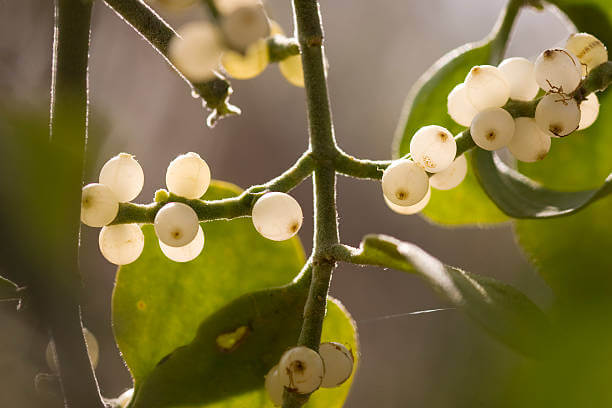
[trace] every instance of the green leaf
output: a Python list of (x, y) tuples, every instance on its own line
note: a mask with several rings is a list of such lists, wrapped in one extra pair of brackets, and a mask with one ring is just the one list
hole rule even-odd
[(21, 298), (18, 286), (14, 283), (0, 276), (0, 301), (19, 301)]
[(605, 182), (600, 188), (580, 191), (568, 192), (559, 191), (546, 188), (506, 165), (499, 157), (491, 152), (476, 148), (472, 156), (474, 172), (484, 190), (494, 203), (507, 215), (514, 218), (549, 218), (568, 215), (578, 212), (595, 201), (605, 197), (612, 192), (612, 174), (608, 175)]
[(542, 351), (542, 346), (550, 328), (548, 318), (532, 301), (519, 291), (508, 285), (487, 277), (478, 276), (444, 264), (415, 245), (382, 235), (368, 235), (364, 239), (359, 250), (350, 254), (351, 262), (370, 264), (393, 268), (411, 273), (417, 273), (442, 297), (455, 307), (461, 310), (488, 332), (506, 344), (527, 355), (539, 355)]
[[(276, 289), (292, 280), (304, 265), (303, 251), (297, 238), (282, 242), (275, 242), (263, 238), (254, 230), (250, 218), (201, 223), (207, 240), (202, 255), (184, 265), (170, 261), (161, 252), (152, 226), (144, 225), (145, 249), (137, 262), (119, 268), (113, 299), (113, 324), (117, 342), (135, 381), (135, 398), (130, 407), (272, 407), (263, 389), (265, 373), (275, 364), (284, 350), (297, 342), (303, 309), (308, 290), (310, 275), (306, 273), (291, 285)], [(356, 350), (356, 333), (349, 315), (336, 304), (330, 302), (324, 325), (324, 335), (345, 343)], [(316, 392), (310, 406), (340, 407), (351, 385), (348, 381), (342, 388)], [(237, 188), (226, 183), (214, 182), (203, 198), (209, 200), (234, 196), (240, 192)]]
[[(612, 292), (612, 259), (609, 255), (612, 239), (609, 228), (612, 223), (612, 200), (608, 197), (593, 204), (576, 215), (550, 220), (524, 220), (516, 222), (516, 232), (518, 240), (541, 274), (557, 294), (557, 301), (566, 303), (597, 302), (596, 299), (609, 299)], [(554, 139), (550, 152), (544, 161), (532, 164), (519, 163), (519, 171), (550, 188), (567, 191), (572, 190), (601, 188), (602, 181), (612, 172), (612, 159), (609, 136), (612, 125), (612, 92), (608, 91), (597, 95), (600, 99), (600, 111), (597, 121), (590, 127), (561, 139)], [(607, 0), (584, 0), (576, 1), (555, 1), (577, 26), (578, 30), (594, 34), (608, 45), (612, 44), (612, 8)], [(609, 178), (605, 188), (609, 190)]]
[[(513, 23), (522, 4), (518, 1), (509, 1), (495, 26), (487, 38), (481, 42), (467, 44), (446, 54), (425, 72), (409, 93), (396, 131), (394, 153), (395, 158), (402, 157), (409, 153), (409, 147), (412, 136), (420, 127), (428, 125), (438, 125), (446, 127), (455, 134), (465, 129), (453, 121), (447, 113), (447, 96), (456, 85), (463, 82), (472, 66), (487, 64), (497, 65), (501, 61)], [(436, 222), (450, 225), (496, 223), (507, 221), (507, 217), (489, 201), (472, 173), (468, 173), (461, 185), (449, 191), (433, 191), (429, 204), (423, 211), (424, 215)]]

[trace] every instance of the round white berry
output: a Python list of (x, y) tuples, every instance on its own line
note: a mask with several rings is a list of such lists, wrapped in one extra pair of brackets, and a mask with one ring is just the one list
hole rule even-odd
[(323, 362), (319, 354), (315, 351), (307, 347), (299, 346), (286, 351), (281, 358), (278, 367), (278, 372), (282, 385), (295, 392), (301, 394), (307, 394), (311, 393), (320, 387), (324, 374), (324, 367)]
[(409, 206), (419, 203), (425, 196), (429, 188), (429, 178), (425, 170), (413, 161), (404, 159), (400, 159), (393, 162), (383, 173), (381, 183), (384, 196), (394, 204), (401, 206)]
[(132, 387), (121, 394), (115, 401), (119, 406), (121, 408), (126, 408), (133, 398), (134, 390)]
[(302, 61), (300, 55), (295, 55), (284, 59), (279, 62), (278, 65), (281, 73), (286, 80), (293, 85), (299, 87), (305, 87), (304, 79)]
[(181, 73), (188, 79), (195, 82), (205, 81), (214, 77), (213, 70), (217, 68), (219, 62), (219, 58), (223, 50), (222, 41), (222, 36), (216, 27), (210, 23), (203, 21), (197, 21), (186, 24), (177, 31), (178, 37), (173, 37), (169, 44), (168, 53), (169, 58)]
[(470, 131), (472, 138), (476, 144), (483, 149), (488, 150), (496, 150), (507, 146), (510, 142), (514, 133), (514, 121), (511, 115), (505, 110), (501, 108), (490, 108), (480, 112), (473, 120), (471, 126)]
[(606, 46), (601, 41), (591, 34), (585, 33), (576, 33), (571, 35), (567, 41), (565, 48), (576, 56), (579, 60), (582, 66), (582, 75), (585, 76), (594, 68), (608, 61), (608, 54)]
[(535, 119), (538, 125), (545, 131), (549, 131), (554, 135), (560, 137), (566, 136), (574, 131), (578, 128), (580, 122), (581, 114), (578, 104), (574, 98), (565, 97), (562, 95), (552, 93), (545, 96), (541, 99), (536, 108), (535, 115)]
[(431, 188), (429, 188), (426, 194), (420, 201), (413, 205), (405, 206), (396, 205), (389, 200), (383, 195), (384, 200), (387, 206), (394, 212), (403, 215), (413, 215), (418, 213), (422, 211), (426, 207), (430, 200), (431, 196)]
[(580, 103), (580, 110), (581, 114), (580, 119), (578, 130), (581, 130), (587, 128), (593, 124), (597, 118), (599, 113), (599, 102), (597, 97), (595, 93), (590, 93), (585, 100)]
[(454, 121), (460, 125), (469, 127), (473, 118), (478, 112), (478, 111), (467, 98), (467, 94), (464, 82), (454, 87), (452, 91), (448, 94), (447, 101), (447, 109), (449, 114)]
[(93, 227), (101, 227), (106, 225), (113, 221), (118, 213), (119, 203), (114, 193), (110, 188), (103, 184), (91, 183), (82, 188), (81, 212), (80, 217), (82, 222), (86, 225)]
[(276, 406), (281, 406), (283, 401), (284, 386), (281, 382), (278, 371), (278, 365), (276, 365), (265, 375), (265, 387), (268, 396), (272, 402)]
[(170, 192), (189, 199), (197, 199), (202, 197), (210, 185), (211, 177), (209, 166), (197, 153), (190, 152), (179, 156), (172, 161), (167, 168), (166, 177), (166, 184)]
[(537, 124), (533, 118), (525, 117), (520, 117), (515, 119), (515, 133), (508, 147), (509, 150), (516, 159), (525, 162), (535, 162), (544, 159), (549, 152), (551, 145), (551, 138), (549, 132), (544, 132)]
[(547, 92), (553, 91), (553, 92), (569, 94), (577, 88), (581, 80), (582, 69), (579, 60), (572, 53), (565, 49), (550, 49), (542, 52), (538, 57), (535, 63), (535, 74), (538, 85)]
[(182, 247), (192, 242), (198, 233), (199, 223), (196, 212), (187, 204), (175, 202), (171, 202), (163, 206), (157, 213), (154, 220), (154, 228), (159, 240), (165, 244), (172, 247)]
[(255, 228), (261, 235), (268, 239), (276, 241), (283, 241), (289, 239), (297, 233), (302, 225), (303, 215), (300, 205), (294, 198), (287, 194), (278, 192), (270, 192), (265, 194), (256, 201), (252, 210), (252, 221)]
[(267, 42), (262, 38), (248, 47), (245, 55), (229, 50), (224, 53), (221, 60), (225, 71), (232, 77), (238, 79), (250, 79), (260, 74), (267, 66), (269, 62), (269, 58)]
[(456, 154), (456, 142), (449, 131), (441, 126), (430, 125), (422, 127), (414, 134), (410, 144), (410, 154), (413, 160), (425, 168), (426, 171), (434, 173), (442, 171), (448, 167), (454, 159)]
[(144, 248), (144, 236), (140, 227), (136, 224), (121, 224), (119, 225), (106, 226), (101, 229), (99, 236), (99, 247), (102, 254), (109, 262), (118, 265), (125, 265), (134, 262), (141, 254)]
[(465, 80), (465, 85), (468, 99), (476, 109), (481, 110), (492, 107), (501, 107), (506, 103), (510, 96), (510, 85), (500, 70), (496, 67), (488, 65), (474, 66), (468, 74)]
[(440, 190), (449, 190), (459, 185), (464, 179), (467, 173), (467, 161), (464, 154), (458, 157), (457, 157), (449, 167), (443, 171), (432, 175), (429, 180), (431, 187)]
[(134, 156), (126, 153), (121, 153), (106, 162), (100, 171), (99, 182), (107, 186), (113, 191), (120, 202), (128, 202), (139, 196), (144, 184), (144, 174), (142, 168)]
[(245, 50), (252, 44), (258, 40), (267, 37), (270, 33), (270, 28), (268, 19), (262, 4), (256, 2), (255, 4), (238, 7), (221, 18), (221, 27), (226, 39), (230, 46), (238, 50)]
[[(87, 328), (83, 328), (83, 333), (85, 340), (90, 361), (94, 369), (97, 367), (99, 359), (99, 346), (98, 342), (96, 338)], [(51, 371), (55, 373), (59, 373), (59, 368), (57, 362), (57, 358), (58, 360), (55, 344), (52, 339), (47, 346), (45, 355), (47, 364)]]
[(321, 344), (319, 348), (319, 355), (323, 361), (325, 370), (321, 387), (328, 388), (337, 387), (346, 381), (350, 376), (353, 370), (354, 359), (352, 353), (342, 344), (334, 342), (327, 342)]
[(510, 85), (510, 98), (512, 99), (526, 101), (532, 100), (537, 95), (539, 88), (535, 78), (534, 64), (526, 58), (518, 57), (504, 59), (498, 67)]
[(180, 247), (174, 247), (166, 245), (160, 239), (159, 242), (160, 248), (166, 257), (175, 262), (188, 262), (196, 258), (201, 252), (204, 246), (205, 240), (204, 234), (201, 226), (198, 226), (198, 230), (195, 238), (191, 242), (184, 246)]

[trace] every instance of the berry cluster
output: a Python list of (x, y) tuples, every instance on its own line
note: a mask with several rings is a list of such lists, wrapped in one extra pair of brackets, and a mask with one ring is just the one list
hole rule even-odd
[[(279, 24), (267, 18), (267, 16), (260, 0), (225, 0), (215, 2), (219, 12), (218, 24), (203, 20), (193, 21), (182, 26), (169, 44), (168, 55), (173, 64), (191, 81), (205, 81), (214, 78), (214, 71), (222, 67), (227, 74), (236, 79), (250, 79), (262, 73), (270, 62), (267, 37), (285, 35)], [(303, 88), (304, 82), (300, 55), (292, 55), (280, 61), (279, 68), (283, 76), (293, 85)], [(183, 7), (191, 6), (193, 2), (182, 0)], [(166, 6), (172, 1), (166, 0), (159, 5)]]
[(319, 353), (307, 347), (301, 346), (291, 348), (283, 354), (278, 364), (269, 371), (265, 378), (265, 387), (269, 397), (275, 406), (282, 406), (284, 389), (301, 394), (309, 394), (321, 387), (326, 388), (338, 387), (348, 379), (353, 372), (354, 358), (352, 352), (340, 343), (328, 342), (320, 344)]
[[(525, 162), (533, 162), (543, 159), (551, 148), (551, 137), (564, 137), (578, 129), (583, 129), (593, 124), (597, 117), (599, 109), (598, 99), (594, 93), (581, 100), (582, 96), (574, 97), (574, 93), (590, 70), (607, 61), (608, 55), (605, 45), (591, 34), (579, 33), (569, 37), (564, 48), (549, 49), (542, 52), (534, 63), (524, 58), (507, 58), (497, 67), (486, 65), (473, 67), (462, 84), (457, 85), (448, 96), (448, 114), (459, 124), (470, 127), (470, 133), (476, 145), (485, 150), (496, 150), (507, 147), (516, 159)], [(535, 117), (513, 117), (504, 107), (510, 99), (517, 101), (532, 101), (541, 89), (546, 93), (543, 97), (536, 101)]]
[[(102, 227), (99, 237), (99, 246), (102, 254), (108, 261), (117, 265), (125, 265), (137, 260), (144, 248), (144, 236), (139, 225), (135, 224), (108, 225), (117, 217), (120, 203), (132, 201), (141, 192), (144, 182), (144, 175), (141, 167), (131, 154), (121, 153), (108, 161), (103, 167), (100, 173), (99, 182), (86, 185), (82, 190), (81, 219), (84, 224), (93, 227)], [(180, 202), (168, 202), (157, 211), (154, 221), (154, 229), (159, 241), (160, 248), (166, 257), (177, 262), (187, 262), (196, 258), (202, 251), (205, 239), (197, 214), (191, 206)], [(290, 238), (296, 234), (302, 225), (303, 216), (301, 208), (297, 201), (288, 194), (277, 192), (267, 192), (257, 199), (252, 209), (252, 221), (257, 231), (266, 238), (276, 241), (282, 241)], [(200, 199), (210, 186), (211, 176), (209, 166), (198, 154), (191, 152), (176, 157), (169, 165), (166, 174), (166, 185), (170, 193), (188, 199)]]
[(421, 128), (414, 134), (410, 144), (410, 157), (394, 161), (384, 172), (382, 178), (382, 188), (386, 204), (393, 210), (400, 214), (408, 215), (417, 213), (423, 209), (429, 201), (431, 194), (431, 187), (441, 190), (449, 190), (459, 185), (463, 180), (467, 172), (467, 161), (463, 155), (456, 157), (457, 145), (453, 135), (445, 128), (434, 125), (429, 125)]
[[(564, 137), (576, 130), (586, 128), (595, 122), (599, 111), (599, 104), (596, 94), (592, 93), (585, 97), (573, 94), (589, 71), (608, 60), (606, 45), (586, 32), (571, 35), (564, 48), (544, 50), (534, 63), (524, 58), (507, 58), (497, 67), (487, 65), (475, 66), (469, 72), (463, 83), (457, 85), (449, 94), (447, 100), (448, 113), (456, 123), (470, 128), (470, 134), (475, 144), (480, 148), (491, 151), (507, 147), (516, 159), (525, 162), (533, 162), (543, 159), (550, 149), (552, 137)], [(385, 201), (392, 210), (401, 214), (416, 214), (428, 204), (431, 194), (431, 187), (442, 190), (448, 190), (460, 184), (467, 172), (467, 162), (463, 154), (456, 158), (457, 148), (456, 141), (448, 130), (440, 126), (431, 125), (419, 128), (411, 140), (409, 157), (394, 161), (382, 174), (382, 188)], [(535, 117), (514, 117), (505, 108), (509, 100), (528, 102), (534, 100), (541, 89), (545, 92), (544, 96), (536, 100)]]

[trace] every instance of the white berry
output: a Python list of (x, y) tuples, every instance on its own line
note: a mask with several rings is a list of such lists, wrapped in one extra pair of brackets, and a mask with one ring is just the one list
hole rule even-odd
[(120, 202), (128, 202), (136, 198), (140, 193), (144, 184), (144, 174), (141, 166), (132, 155), (125, 153), (121, 153), (106, 162), (100, 171), (99, 182), (111, 188)]
[(197, 234), (199, 226), (198, 218), (196, 213), (190, 206), (183, 203), (173, 202), (165, 205), (157, 212), (154, 221), (154, 229), (159, 240), (165, 244), (172, 247), (182, 247), (193, 241)]
[(132, 387), (124, 392), (115, 400), (119, 405), (120, 408), (126, 408), (133, 398), (134, 390)]
[(476, 109), (481, 110), (492, 107), (501, 107), (506, 103), (510, 96), (510, 85), (500, 70), (496, 67), (488, 65), (474, 66), (468, 74), (465, 80), (465, 85), (468, 98)]
[(82, 188), (81, 212), (80, 216), (82, 222), (86, 225), (93, 227), (101, 227), (106, 225), (113, 221), (118, 213), (119, 203), (114, 193), (110, 188), (103, 184), (91, 183)]
[[(97, 367), (99, 359), (99, 345), (97, 340), (93, 334), (86, 328), (83, 328), (83, 333), (85, 340), (90, 361), (94, 369)], [(59, 368), (57, 362), (57, 358), (58, 360), (55, 344), (52, 339), (47, 346), (45, 355), (47, 364), (53, 373), (59, 373)]]
[(276, 241), (283, 241), (288, 239), (295, 235), (301, 227), (303, 219), (303, 214), (300, 205), (294, 198), (287, 194), (279, 192), (270, 192), (265, 194), (256, 201), (252, 210), (252, 221), (255, 228), (261, 235), (268, 239)]
[(432, 175), (429, 180), (431, 187), (440, 190), (449, 190), (459, 185), (464, 179), (467, 173), (467, 161), (464, 154), (458, 157), (457, 157), (449, 167), (443, 171)]
[(102, 254), (109, 262), (118, 265), (125, 265), (134, 262), (141, 254), (144, 248), (144, 236), (140, 227), (136, 224), (121, 224), (119, 225), (106, 226), (101, 229), (99, 236), (99, 247)]
[(383, 173), (381, 183), (384, 196), (394, 204), (401, 206), (409, 206), (419, 203), (425, 196), (429, 188), (429, 178), (425, 170), (413, 161), (404, 159), (400, 159), (393, 162)]
[(255, 3), (255, 4), (238, 7), (229, 13), (223, 16), (221, 20), (221, 27), (225, 36), (225, 40), (234, 48), (238, 50), (246, 50), (250, 45), (263, 38), (267, 37), (270, 33), (270, 28), (267, 16), (261, 3)]
[(474, 119), (471, 126), (470, 131), (472, 138), (476, 144), (483, 149), (488, 150), (496, 150), (507, 146), (510, 142), (514, 133), (514, 121), (511, 115), (505, 110), (501, 108), (490, 108), (480, 112)]
[(585, 33), (576, 33), (571, 35), (567, 41), (565, 48), (574, 54), (579, 60), (582, 66), (582, 75), (585, 76), (594, 68), (608, 61), (608, 54), (606, 46), (601, 41), (591, 34)]
[(177, 31), (178, 37), (173, 37), (169, 44), (168, 53), (169, 58), (181, 73), (188, 79), (195, 82), (205, 81), (214, 77), (213, 70), (217, 68), (220, 56), (223, 50), (222, 41), (222, 36), (217, 28), (210, 23), (203, 21), (197, 21), (186, 24)]
[(535, 76), (534, 64), (526, 58), (518, 57), (504, 59), (498, 67), (510, 85), (510, 98), (512, 99), (526, 101), (532, 100), (537, 94), (539, 90), (539, 87), (536, 81)]
[(585, 100), (580, 103), (580, 110), (581, 114), (580, 119), (578, 130), (581, 130), (587, 128), (593, 124), (597, 118), (599, 113), (599, 107), (600, 107), (598, 99), (595, 93), (590, 93)]
[(354, 360), (352, 353), (342, 344), (334, 342), (327, 342), (321, 344), (319, 348), (319, 354), (323, 361), (325, 370), (321, 387), (328, 388), (337, 387), (346, 381), (350, 376), (353, 370)]
[(202, 251), (204, 246), (205, 240), (204, 234), (201, 226), (198, 226), (198, 230), (195, 238), (191, 242), (184, 246), (180, 247), (175, 247), (164, 244), (160, 239), (159, 242), (160, 248), (166, 257), (175, 262), (188, 262), (196, 258)]
[(554, 135), (560, 137), (568, 135), (577, 129), (580, 123), (581, 113), (578, 104), (574, 98), (570, 98), (557, 94), (552, 93), (545, 96), (541, 99), (536, 108), (535, 115), (535, 119), (538, 125), (545, 131), (549, 131)]
[(166, 177), (166, 184), (170, 192), (189, 199), (197, 199), (202, 197), (210, 185), (211, 177), (209, 166), (197, 153), (190, 152), (179, 156), (172, 161), (167, 168)]
[(300, 55), (295, 55), (284, 59), (279, 62), (278, 65), (281, 73), (286, 80), (293, 85), (299, 87), (305, 87), (302, 61)]
[(245, 55), (229, 50), (224, 53), (222, 57), (222, 64), (226, 72), (232, 77), (238, 79), (250, 79), (260, 74), (267, 66), (269, 62), (269, 56), (267, 43), (264, 39), (260, 39), (247, 48)]
[(405, 215), (413, 215), (418, 213), (422, 211), (426, 207), (430, 200), (431, 196), (431, 188), (429, 188), (426, 194), (420, 201), (413, 205), (405, 206), (396, 205), (389, 200), (383, 195), (384, 200), (386, 205), (394, 212), (398, 214)]
[(535, 162), (544, 159), (549, 152), (551, 145), (551, 138), (549, 132), (544, 132), (537, 124), (533, 118), (525, 117), (520, 117), (515, 119), (515, 133), (508, 147), (509, 150), (516, 159), (525, 162)]
[(582, 69), (579, 60), (572, 53), (565, 49), (550, 49), (542, 52), (538, 57), (535, 63), (535, 69), (536, 81), (541, 88), (548, 92), (553, 91), (553, 92), (569, 94), (577, 88), (581, 80)]
[(467, 97), (466, 89), (464, 82), (454, 87), (452, 91), (448, 94), (447, 101), (447, 109), (449, 114), (454, 121), (460, 125), (469, 127), (473, 118), (478, 112), (478, 111), (472, 104)]
[(307, 394), (311, 393), (320, 387), (324, 374), (324, 367), (323, 362), (319, 354), (310, 348), (302, 346), (298, 346), (286, 351), (281, 358), (278, 367), (278, 372), (282, 385), (295, 392), (301, 394)]
[(272, 402), (276, 406), (281, 406), (283, 401), (284, 386), (281, 382), (280, 377), (278, 371), (278, 365), (276, 365), (265, 375), (265, 387), (268, 396)]
[(456, 142), (449, 131), (441, 126), (429, 125), (421, 128), (414, 134), (410, 144), (410, 154), (412, 159), (426, 169), (426, 171), (434, 173), (442, 171), (448, 167), (454, 159), (456, 154)]

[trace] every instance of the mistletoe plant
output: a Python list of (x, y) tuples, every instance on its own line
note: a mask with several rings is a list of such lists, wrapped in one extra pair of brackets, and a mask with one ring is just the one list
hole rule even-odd
[[(241, 190), (229, 184), (211, 180), (211, 170), (200, 154), (189, 152), (174, 159), (167, 168), (165, 185), (150, 204), (132, 203), (144, 184), (144, 171), (133, 156), (122, 152), (102, 166), (98, 183), (84, 185), (81, 178), (87, 131), (87, 71), (92, 1), (84, 0), (56, 0), (50, 137), (16, 139), (9, 124), (3, 142), (2, 182), (19, 180), (20, 191), (2, 189), (2, 199), (11, 215), (2, 225), (4, 235), (14, 237), (3, 249), (5, 274), (23, 287), (2, 279), (2, 298), (23, 299), (36, 309), (53, 336), (47, 354), (51, 369), (60, 375), (66, 407), (115, 407), (148, 408), (221, 406), (244, 407), (335, 407), (343, 405), (359, 358), (356, 327), (347, 311), (327, 294), (337, 262), (386, 267), (420, 275), (431, 288), (506, 345), (543, 364), (525, 373), (523, 387), (554, 371), (560, 355), (571, 361), (580, 359), (572, 341), (562, 341), (582, 311), (603, 310), (609, 290), (597, 270), (612, 270), (611, 263), (592, 255), (610, 247), (609, 220), (612, 186), (604, 139), (612, 107), (606, 88), (612, 79), (612, 68), (605, 45), (612, 42), (612, 8), (603, 0), (551, 0), (547, 6), (556, 6), (583, 32), (572, 35), (562, 47), (545, 50), (533, 62), (525, 58), (503, 59), (514, 21), (522, 7), (544, 8), (540, 0), (509, 0), (492, 32), (483, 41), (463, 46), (441, 58), (413, 88), (399, 124), (393, 160), (378, 161), (351, 157), (336, 144), (327, 88), (323, 30), (318, 0), (293, 0), (296, 38), (285, 37), (279, 25), (269, 20), (261, 3), (254, 0), (203, 0), (211, 19), (189, 23), (175, 31), (143, 0), (103, 0), (157, 50), (212, 112), (207, 121), (211, 128), (220, 118), (241, 112), (228, 102), (233, 89), (224, 75), (247, 80), (275, 61), (291, 84), (305, 87), (309, 130), (309, 149), (288, 169), (273, 180)], [(545, 312), (512, 286), (449, 266), (414, 245), (389, 236), (366, 235), (358, 248), (341, 243), (336, 206), (336, 175), (380, 181), (383, 197), (390, 209), (403, 215), (421, 212), (440, 224), (496, 223), (514, 219), (517, 237), (556, 293), (555, 307)], [(80, 282), (78, 265), (79, 217), (83, 224), (100, 228), (99, 247), (106, 260), (119, 266), (113, 297), (113, 325), (116, 341), (134, 380), (134, 387), (115, 400), (101, 398), (93, 369), (98, 358), (95, 337), (83, 329), (80, 317)], [(314, 190), (314, 248), (305, 261), (296, 235), (302, 224), (302, 207), (287, 193), (312, 175)], [(28, 238), (35, 227), (48, 243), (32, 258)], [(7, 171), (19, 167), (16, 157), (26, 157), (36, 177)], [(183, 7), (194, 1), (161, 0), (153, 5)], [(538, 398), (528, 398), (519, 405), (527, 406)], [(576, 242), (579, 233), (589, 242)]]

